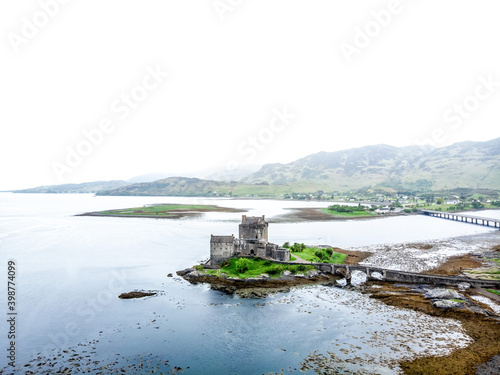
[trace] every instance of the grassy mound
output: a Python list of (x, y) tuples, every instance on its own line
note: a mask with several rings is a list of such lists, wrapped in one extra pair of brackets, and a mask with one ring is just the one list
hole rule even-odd
[(295, 265), (277, 264), (270, 261), (259, 258), (233, 258), (223, 262), (220, 266), (220, 269), (214, 270), (205, 270), (205, 273), (220, 276), (223, 274), (226, 276), (242, 278), (257, 277), (264, 273), (270, 275), (271, 278), (279, 277), (284, 271), (290, 271), (292, 274), (303, 273), (316, 268), (310, 265), (299, 264)]
[(321, 263), (342, 264), (348, 255), (334, 252), (331, 248), (320, 248), (312, 247), (308, 248), (303, 244), (295, 243), (290, 246), (287, 242), (282, 246), (290, 249), (291, 253), (307, 261)]

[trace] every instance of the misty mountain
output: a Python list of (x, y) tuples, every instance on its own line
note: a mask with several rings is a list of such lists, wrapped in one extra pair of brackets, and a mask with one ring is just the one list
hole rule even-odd
[(89, 182), (77, 184), (67, 184), (55, 185), (41, 186), (33, 188), (11, 191), (17, 193), (94, 193), (100, 190), (108, 190), (124, 186), (129, 184), (128, 182), (121, 180), (113, 180), (109, 181), (99, 181)]
[(425, 146), (396, 147), (385, 145), (377, 145), (332, 152), (319, 152), (287, 164), (266, 164), (262, 168), (239, 181), (220, 181), (183, 177), (172, 177), (156, 181), (129, 185), (97, 193), (101, 195), (215, 196), (228, 195), (236, 196), (259, 195), (271, 196), (295, 192), (311, 193), (320, 190), (325, 192), (355, 190), (367, 188), (380, 188), (394, 190), (413, 190), (417, 191), (465, 188), (498, 190), (500, 186), (500, 138), (485, 142), (463, 142), (440, 148)]
[(377, 145), (332, 152), (320, 152), (286, 164), (266, 164), (258, 171), (243, 179), (244, 183), (267, 183), (275, 185), (289, 185), (307, 181), (329, 189), (338, 190), (357, 189), (369, 187), (387, 187), (395, 189), (418, 189), (429, 188), (433, 190), (458, 188), (456, 187), (500, 189), (500, 138), (485, 142), (463, 142), (440, 148), (425, 146), (396, 147), (385, 145)]
[(166, 178), (170, 176), (171, 174), (166, 173), (162, 172), (157, 172), (153, 173), (149, 173), (136, 176), (133, 177), (127, 180), (126, 182), (130, 184), (146, 182), (151, 182)]
[(245, 184), (234, 182), (227, 182), (184, 177), (169, 177), (169, 178), (147, 183), (139, 183), (121, 187), (111, 190), (98, 192), (98, 195), (137, 195), (160, 196), (164, 195), (173, 196), (201, 196), (218, 194), (219, 193), (223, 195), (228, 194), (232, 189), (238, 185), (243, 185)]

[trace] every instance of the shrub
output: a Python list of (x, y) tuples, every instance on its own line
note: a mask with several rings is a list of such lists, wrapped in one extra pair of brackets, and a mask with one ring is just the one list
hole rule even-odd
[[(331, 256), (332, 255), (327, 253), (329, 252), (322, 250), (316, 250), (314, 253), (314, 254), (320, 261), (324, 262), (328, 262)], [(332, 253), (333, 255), (333, 252)]]
[(305, 250), (306, 248), (305, 244), (303, 243), (300, 244), (296, 242), (290, 247), (291, 252), (301, 252)]
[(202, 271), (200, 272), (204, 271), (204, 269), (203, 265), (198, 265), (193, 268), (197, 271)]
[(297, 266), (297, 270), (300, 271), (304, 271), (306, 270), (306, 266), (303, 264), (301, 264)]
[(268, 274), (273, 275), (281, 274), (281, 273), (284, 269), (282, 265), (274, 265), (273, 267), (269, 268), (268, 273)]
[(245, 258), (239, 258), (241, 259), (237, 259), (235, 263), (235, 270), (239, 273), (243, 273), (248, 270), (251, 263), (251, 262), (249, 259)]

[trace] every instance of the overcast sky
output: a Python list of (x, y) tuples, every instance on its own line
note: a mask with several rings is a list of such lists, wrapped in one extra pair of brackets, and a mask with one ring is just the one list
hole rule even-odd
[(482, 141), (500, 137), (500, 1), (425, 1), (211, 0), (195, 1), (139, 0), (21, 0), (0, 2), (0, 25), (3, 36), (0, 46), (0, 120), (2, 125), (0, 190), (31, 187), (40, 185), (129, 178), (145, 173), (163, 171), (179, 175), (200, 174), (217, 167), (231, 169), (249, 164), (286, 163), (319, 151), (332, 151), (381, 143), (398, 146), (432, 143), (439, 147), (465, 140)]

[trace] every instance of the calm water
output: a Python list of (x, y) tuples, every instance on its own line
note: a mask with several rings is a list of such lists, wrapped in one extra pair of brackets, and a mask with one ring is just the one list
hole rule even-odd
[[(209, 204), (248, 209), (247, 215), (265, 215), (269, 218), (285, 213), (285, 208), (302, 207), (326, 207), (329, 203), (250, 200), (205, 199), (158, 197), (94, 197), (90, 195), (40, 195), (0, 193), (0, 265), (4, 270), (0, 274), (7, 278), (7, 262), (10, 258), (17, 263), (17, 364), (22, 365), (39, 356), (68, 358), (74, 352), (104, 364), (123, 366), (146, 361), (152, 370), (169, 360), (163, 371), (178, 366), (193, 374), (253, 374), (296, 370), (305, 357), (313, 352), (334, 354), (348, 373), (363, 368), (385, 373), (395, 372), (388, 364), (394, 359), (409, 358), (422, 353), (444, 352), (448, 339), (464, 344), (468, 341), (455, 322), (441, 320), (384, 306), (355, 292), (317, 286), (298, 289), (261, 300), (241, 299), (216, 292), (202, 285), (193, 286), (177, 277), (165, 277), (209, 257), (209, 234), (236, 234), (241, 213), (213, 213), (194, 219), (167, 220), (122, 218), (77, 217), (72, 215), (89, 211), (140, 206), (153, 203), (184, 203)], [(498, 230), (420, 216), (408, 216), (374, 220), (270, 224), (270, 241), (281, 244), (285, 241), (332, 245), (347, 248), (376, 248), (384, 244), (423, 241), (436, 241), (459, 237), (461, 251), (468, 246), (485, 247), (500, 242)], [(138, 300), (119, 300), (118, 294), (136, 289), (160, 290), (160, 296)], [(408, 346), (407, 350), (398, 353), (382, 343), (388, 341)], [(0, 327), (3, 347), (7, 330), (6, 319), (2, 318)], [(500, 218), (500, 211), (485, 211), (474, 214)], [(341, 362), (353, 357), (366, 358), (366, 364), (360, 358), (355, 366)], [(4, 302), (7, 291), (2, 281), (0, 291)], [(8, 364), (3, 354), (0, 358), (0, 369)], [(433, 340), (443, 336), (445, 341)]]

